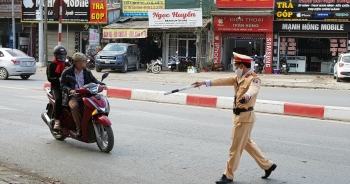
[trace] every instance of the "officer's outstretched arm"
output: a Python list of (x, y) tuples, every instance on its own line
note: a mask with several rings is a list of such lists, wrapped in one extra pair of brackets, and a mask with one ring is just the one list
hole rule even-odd
[(210, 80), (211, 86), (236, 86), (237, 84), (237, 77), (235, 76), (236, 77), (222, 78), (221, 78)]
[(249, 93), (250, 97), (251, 97), (258, 94), (260, 88), (261, 80), (258, 78), (254, 78), (256, 79), (253, 79), (251, 83), (247, 92), (248, 95)]

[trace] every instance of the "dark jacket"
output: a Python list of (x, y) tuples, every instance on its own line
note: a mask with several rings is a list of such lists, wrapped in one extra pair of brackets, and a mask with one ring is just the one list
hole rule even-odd
[[(66, 76), (70, 76), (75, 77), (75, 70), (74, 65), (73, 65), (64, 70), (60, 79), (60, 82), (63, 94), (63, 104), (66, 106), (69, 100), (69, 93), (71, 90), (75, 90), (75, 83), (69, 82)], [(102, 83), (95, 78), (92, 74), (90, 70), (86, 69), (83, 69), (84, 83), (84, 85), (91, 83), (102, 84), (100, 85), (104, 85), (106, 84)]]
[[(51, 88), (56, 89), (60, 89), (60, 80), (59, 80), (61, 76), (61, 73), (57, 73), (55, 72), (57, 65), (57, 64), (53, 62), (51, 63), (47, 66), (46, 72), (47, 78), (47, 79), (51, 84)], [(71, 66), (67, 61), (66, 63), (66, 67), (67, 67)]]

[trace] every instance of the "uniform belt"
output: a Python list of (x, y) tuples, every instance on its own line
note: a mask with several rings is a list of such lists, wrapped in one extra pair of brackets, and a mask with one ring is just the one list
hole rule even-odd
[(249, 109), (234, 108), (233, 109), (233, 114), (238, 115), (242, 112), (254, 111), (253, 110), (255, 109), (252, 107), (247, 108)]

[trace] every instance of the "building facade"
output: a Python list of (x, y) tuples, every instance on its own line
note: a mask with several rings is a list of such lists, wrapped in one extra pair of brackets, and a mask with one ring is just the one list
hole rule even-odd
[(276, 49), (275, 56), (279, 63), (280, 59), (286, 59), (291, 72), (312, 72), (329, 73), (332, 66), (333, 60), (337, 58), (340, 54), (348, 52), (350, 44), (349, 40), (350, 22), (349, 4), (345, 1), (314, 1), (308, 0), (304, 1), (294, 0), (275, 0), (275, 11), (274, 34), (278, 41)]
[[(139, 47), (142, 53), (141, 60), (142, 63), (150, 62), (151, 59), (155, 59), (161, 57), (163, 61), (163, 65), (167, 67), (170, 57), (175, 56), (177, 50), (179, 58), (184, 58), (191, 57), (196, 58), (198, 49), (200, 49), (202, 54), (201, 61), (202, 62), (208, 61), (208, 52), (210, 47), (208, 39), (208, 33), (209, 27), (211, 21), (209, 12), (212, 4), (212, 0), (164, 0), (154, 1), (152, 5), (146, 0), (121, 0), (122, 8), (122, 16), (117, 22), (104, 27), (104, 31), (103, 38), (105, 43), (114, 42), (123, 42), (136, 43)], [(191, 21), (195, 24), (201, 21), (200, 25), (194, 25), (192, 26), (179, 24), (177, 21), (169, 22), (165, 25), (165, 19), (172, 19), (168, 17), (160, 17), (163, 15), (167, 14), (171, 15), (177, 12), (188, 11), (184, 13), (199, 15), (198, 9), (200, 12), (200, 18), (184, 17), (184, 20)], [(200, 40), (201, 41), (200, 48), (197, 43), (199, 30), (201, 31)], [(152, 15), (148, 15), (148, 10), (152, 10)], [(157, 26), (149, 26), (156, 22), (158, 22)], [(134, 2), (138, 6), (132, 6)]]
[(273, 69), (273, 46), (274, 42), (273, 37), (273, 12), (274, 0), (261, 0), (247, 1), (249, 0), (238, 1), (216, 0), (217, 9), (211, 12), (214, 20), (214, 32), (213, 59), (215, 63), (222, 63), (225, 68), (233, 69), (233, 56), (232, 52), (236, 52), (247, 55), (252, 57), (257, 56), (265, 57), (265, 73), (271, 73)]

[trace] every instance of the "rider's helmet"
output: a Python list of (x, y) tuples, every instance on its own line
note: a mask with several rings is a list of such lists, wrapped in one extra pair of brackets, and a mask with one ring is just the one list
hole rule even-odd
[(73, 62), (82, 61), (83, 62), (87, 62), (87, 58), (83, 53), (79, 52), (78, 52), (74, 54), (72, 58), (73, 60)]
[(60, 62), (64, 62), (66, 61), (67, 51), (65, 47), (60, 45), (56, 46), (54, 49), (54, 53), (53, 51), (55, 59)]

